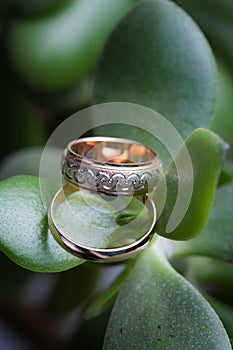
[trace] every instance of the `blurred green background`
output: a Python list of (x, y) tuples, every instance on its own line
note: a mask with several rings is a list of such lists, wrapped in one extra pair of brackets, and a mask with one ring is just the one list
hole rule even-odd
[[(131, 7), (135, 5), (136, 0), (0, 0), (0, 16), (1, 53), (0, 60), (1, 118), (0, 175), (1, 179), (19, 173), (36, 174), (41, 150), (50, 134), (60, 123), (74, 112), (91, 105), (94, 74), (102, 49), (108, 36), (117, 23)], [(23, 270), (1, 255), (0, 260), (1, 283), (0, 294), (0, 349), (75, 349), (89, 348), (98, 349), (101, 344), (108, 316), (108, 312), (96, 319), (88, 321), (80, 321), (80, 315), (87, 300), (111, 283), (110, 276), (114, 276), (121, 270), (121, 266), (98, 268), (88, 264), (68, 272), (55, 274), (37, 274)], [(218, 133), (233, 147), (233, 2), (229, 0), (176, 0), (177, 4), (184, 8), (199, 24), (209, 41), (217, 59), (219, 77), (217, 107), (211, 128)], [(85, 280), (87, 276), (93, 278), (80, 286), (79, 280)], [(229, 158), (233, 159), (233, 153), (229, 153)]]

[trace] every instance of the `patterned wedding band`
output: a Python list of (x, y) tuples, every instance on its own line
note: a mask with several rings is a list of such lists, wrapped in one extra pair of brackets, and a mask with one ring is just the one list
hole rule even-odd
[(160, 160), (155, 151), (141, 144), (131, 140), (111, 137), (90, 137), (76, 140), (70, 142), (65, 150), (62, 165), (62, 172), (66, 181), (77, 187), (100, 192), (111, 195), (138, 195), (148, 193), (154, 188), (162, 171), (162, 165)]
[(54, 237), (59, 244), (66, 250), (70, 253), (82, 259), (88, 260), (94, 262), (108, 263), (125, 260), (133, 256), (137, 253), (141, 251), (148, 245), (152, 238), (154, 233), (154, 229), (156, 222), (156, 210), (155, 206), (153, 202), (150, 198), (148, 194), (143, 195), (138, 197), (144, 203), (147, 208), (151, 218), (150, 226), (147, 232), (138, 239), (132, 243), (122, 246), (114, 248), (97, 248), (89, 247), (79, 244), (68, 238), (64, 232), (60, 229), (56, 223), (55, 217), (55, 213), (58, 206), (72, 193), (80, 190), (67, 184), (57, 192), (53, 199), (48, 212), (48, 220), (50, 229)]

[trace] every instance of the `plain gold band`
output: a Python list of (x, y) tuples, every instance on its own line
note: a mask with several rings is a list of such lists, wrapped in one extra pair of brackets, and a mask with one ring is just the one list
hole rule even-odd
[(59, 230), (55, 223), (54, 216), (54, 211), (59, 204), (64, 200), (64, 196), (72, 193), (78, 190), (67, 184), (55, 194), (48, 211), (48, 220), (50, 229), (54, 237), (59, 244), (66, 250), (70, 253), (82, 259), (88, 260), (94, 262), (106, 262), (106, 263), (119, 261), (127, 259), (133, 256), (142, 250), (148, 245), (152, 238), (154, 233), (154, 229), (156, 222), (156, 209), (154, 204), (151, 198), (146, 194), (140, 197), (143, 201), (147, 207), (153, 219), (151, 225), (149, 229), (141, 238), (130, 244), (121, 247), (113, 248), (94, 248), (75, 243), (75, 242), (65, 236), (65, 234)]

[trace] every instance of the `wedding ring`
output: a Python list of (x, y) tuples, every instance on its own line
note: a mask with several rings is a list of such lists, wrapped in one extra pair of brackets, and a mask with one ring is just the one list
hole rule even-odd
[[(156, 222), (156, 209), (154, 203), (148, 194), (154, 189), (162, 171), (162, 163), (154, 150), (141, 144), (131, 140), (111, 137), (89, 137), (72, 141), (68, 145), (64, 152), (62, 163), (62, 172), (67, 184), (56, 193), (51, 203), (48, 213), (48, 220), (50, 229), (57, 242), (66, 250), (79, 258), (96, 262), (113, 262), (127, 259), (139, 252), (147, 246), (152, 239)], [(55, 214), (58, 207), (67, 200), (68, 195), (81, 191), (82, 188), (85, 193), (99, 192), (103, 195), (112, 196), (123, 195), (128, 197), (118, 197), (121, 198), (130, 199), (130, 197), (139, 199), (144, 205), (150, 220), (147, 224), (146, 232), (130, 241), (126, 240), (123, 244), (119, 246), (115, 244), (110, 248), (99, 248), (86, 246), (85, 244), (75, 242), (61, 226), (57, 224)], [(138, 227), (136, 222), (136, 230), (140, 231)], [(71, 231), (73, 232), (73, 225)]]
[(48, 212), (48, 220), (50, 229), (54, 237), (59, 244), (66, 250), (72, 254), (82, 259), (88, 260), (94, 262), (107, 262), (107, 263), (119, 261), (127, 259), (133, 256), (137, 253), (141, 251), (148, 245), (151, 240), (153, 236), (156, 219), (156, 208), (151, 198), (146, 194), (139, 197), (143, 202), (147, 208), (151, 218), (150, 226), (146, 233), (132, 243), (124, 245), (119, 247), (107, 248), (95, 248), (86, 246), (75, 242), (67, 236), (67, 234), (61, 230), (56, 222), (55, 215), (57, 209), (60, 204), (64, 202), (69, 195), (78, 190), (68, 184), (67, 184), (57, 192), (53, 199)]
[(162, 171), (162, 164), (155, 151), (150, 148), (131, 140), (111, 137), (89, 137), (76, 140), (70, 142), (65, 150), (62, 165), (62, 172), (66, 181), (77, 187), (112, 195), (139, 195), (149, 193), (155, 186)]

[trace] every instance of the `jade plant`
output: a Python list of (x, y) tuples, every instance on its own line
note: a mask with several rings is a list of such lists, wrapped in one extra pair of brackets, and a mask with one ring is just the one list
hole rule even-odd
[[(51, 80), (44, 79), (51, 61), (37, 63), (33, 57), (39, 58), (35, 41), (30, 54), (25, 47), (33, 40), (33, 31), (48, 30), (49, 16), (45, 18), (44, 23), (35, 17), (17, 20), (8, 33), (8, 52), (13, 69), (28, 86), (42, 90), (58, 90), (74, 84), (76, 78), (81, 81), (94, 67), (98, 56), (91, 99), (92, 104), (97, 104), (120, 101), (143, 105), (160, 113), (173, 125), (185, 141), (173, 160), (164, 152), (160, 152), (164, 168), (164, 177), (153, 192), (153, 199), (157, 207), (165, 179), (167, 189), (164, 207), (159, 214), (155, 229), (155, 234), (150, 246), (136, 256), (121, 263), (106, 265), (84, 261), (65, 251), (54, 239), (49, 229), (46, 209), (44, 205), (38, 176), (27, 175), (25, 156), (19, 155), (17, 175), (0, 181), (0, 248), (4, 255), (21, 267), (16, 270), (19, 277), (12, 288), (23, 283), (34, 274), (24, 276), (25, 269), (37, 273), (50, 273), (53, 287), (46, 301), (50, 313), (77, 315), (72, 322), (68, 322), (70, 330), (62, 349), (84, 349), (89, 348), (109, 350), (153, 349), (182, 350), (230, 350), (233, 337), (233, 306), (232, 302), (233, 282), (233, 221), (232, 217), (233, 181), (233, 84), (222, 61), (216, 60), (208, 41), (194, 20), (174, 2), (166, 0), (143, 0), (134, 5), (135, 1), (125, 1), (125, 8), (118, 8), (118, 13), (112, 22), (103, 23), (104, 33), (100, 27), (101, 43), (94, 48), (94, 37), (90, 31), (84, 34), (91, 37), (89, 46), (75, 48), (57, 71), (51, 69)], [(189, 151), (193, 172), (193, 188), (190, 203), (181, 221), (171, 229), (167, 227), (177, 199), (179, 183), (190, 181), (185, 176), (186, 163), (181, 164), (183, 177), (178, 176), (176, 165), (182, 155), (183, 147)], [(140, 128), (117, 123), (109, 126), (107, 123), (91, 130), (91, 134), (131, 138), (155, 147), (153, 138)], [(25, 155), (31, 160), (39, 157), (35, 150)], [(3, 165), (1, 171), (10, 174), (8, 159)], [(116, 214), (114, 219), (117, 227), (125, 220)], [(91, 224), (94, 216), (89, 212), (85, 220)], [(144, 118), (147, 130), (154, 127)], [(85, 210), (85, 202), (79, 204), (79, 211)], [(109, 35), (110, 28), (120, 17), (119, 21)], [(22, 0), (21, 11), (28, 7)], [(30, 35), (23, 37), (29, 25)], [(81, 73), (78, 69), (82, 63), (85, 67)], [(71, 11), (77, 0), (65, 11)], [(98, 201), (93, 200), (93, 206), (99, 207)], [(105, 40), (101, 54), (98, 50)], [(137, 208), (130, 215), (137, 216)], [(52, 36), (47, 38), (54, 42), (56, 38)], [(201, 1), (194, 5), (201, 8)], [(59, 8), (65, 5), (59, 0)], [(67, 61), (70, 68), (66, 73)], [(85, 229), (79, 233), (85, 235)]]

